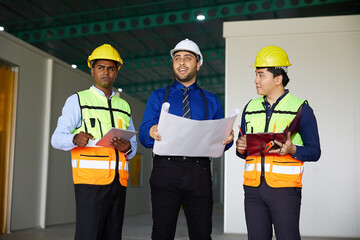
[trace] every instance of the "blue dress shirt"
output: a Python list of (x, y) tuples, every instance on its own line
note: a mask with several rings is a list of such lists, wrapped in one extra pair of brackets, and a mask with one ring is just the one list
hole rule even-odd
[[(304, 104), (302, 110), (301, 115), (301, 119), (299, 133), (302, 139), (304, 146), (296, 146), (296, 152), (293, 157), (303, 162), (308, 161), (317, 161), (320, 157), (321, 153), (320, 144), (316, 119), (312, 109), (308, 104)], [(271, 104), (266, 101), (266, 97), (264, 97), (265, 104), (266, 108), (266, 114), (267, 118), (270, 116), (272, 109), (270, 105)], [(241, 125), (241, 131), (245, 134), (245, 114), (246, 105), (243, 111)], [(276, 103), (278, 103), (287, 93), (288, 95), (289, 90), (286, 90), (284, 94), (277, 99)], [(246, 150), (243, 155), (236, 151), (237, 155), (242, 158), (246, 158)], [(272, 104), (274, 106), (277, 104)]]
[[(52, 136), (51, 141), (52, 146), (57, 149), (68, 151), (76, 147), (73, 143), (73, 138), (75, 134), (71, 134), (73, 130), (81, 126), (81, 113), (80, 106), (77, 94), (72, 94), (66, 101), (64, 106), (62, 110), (62, 115), (59, 117), (57, 126)], [(136, 135), (130, 139), (130, 143), (132, 148), (132, 152), (125, 157), (130, 160), (136, 153), (137, 148)], [(130, 120), (128, 130), (135, 131), (134, 125), (131, 117)], [(96, 89), (100, 93), (104, 96), (106, 95), (102, 91), (98, 89), (93, 85), (92, 87)], [(111, 99), (115, 93), (113, 91), (109, 99)]]
[[(166, 89), (166, 86), (153, 92), (148, 99), (144, 114), (142, 123), (139, 129), (139, 139), (142, 144), (143, 145), (148, 148), (152, 148), (154, 144), (154, 139), (149, 134), (150, 128), (158, 123)], [(190, 103), (191, 119), (198, 120), (205, 120), (205, 107), (200, 88), (198, 86), (196, 82), (189, 87), (189, 93)], [(170, 86), (170, 90), (167, 102), (170, 103), (169, 113), (179, 116), (183, 115), (182, 105), (183, 93), (181, 89), (185, 86), (175, 79), (174, 83)], [(221, 106), (221, 102), (216, 95), (207, 91), (203, 90), (208, 103), (208, 120), (219, 119), (224, 118), (224, 114)], [(226, 145), (226, 150), (232, 146), (233, 142)]]

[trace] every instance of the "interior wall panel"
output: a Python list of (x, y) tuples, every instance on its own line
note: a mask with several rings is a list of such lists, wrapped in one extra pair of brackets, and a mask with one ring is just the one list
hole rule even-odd
[(40, 211), (40, 201), (41, 189), (40, 185), (41, 179), (41, 147), (42, 141), (44, 120), (42, 117), (44, 114), (44, 101), (45, 97), (44, 92), (46, 70), (46, 58), (44, 58), (44, 54), (27, 44), (23, 45), (21, 41), (4, 32), (0, 32), (0, 57), (5, 60), (19, 66), (18, 92), (15, 133), (15, 140), (13, 190), (11, 216), (11, 229), (15, 229), (28, 228), (39, 225)]
[[(305, 170), (303, 178), (303, 191), (300, 222), (300, 229), (303, 236), (350, 237), (360, 237), (360, 210), (359, 206), (360, 186), (359, 181), (360, 175), (359, 164), (360, 158), (358, 153), (359, 141), (359, 117), (360, 111), (358, 93), (360, 89), (358, 72), (360, 48), (360, 15), (348, 16), (271, 20), (232, 22), (224, 23), (224, 35), (226, 42), (226, 112), (236, 107), (242, 110), (249, 100), (258, 97), (254, 84), (255, 74), (255, 69), (249, 66), (254, 64), (256, 54), (262, 48), (269, 45), (275, 45), (284, 49), (288, 54), (292, 65), (289, 69), (290, 82), (288, 88), (292, 94), (300, 98), (307, 99), (315, 114), (318, 123), (322, 153), (320, 160), (314, 163), (305, 163)], [(225, 218), (224, 227), (226, 233), (246, 233), (244, 210), (243, 173), (244, 161), (236, 156), (234, 148), (226, 153), (225, 170)]]
[[(44, 154), (44, 146), (49, 146), (50, 138), (55, 128), (66, 98), (77, 91), (89, 88), (93, 83), (93, 77), (79, 70), (75, 70), (60, 60), (24, 42), (5, 32), (0, 32), (0, 58), (19, 66), (18, 94), (15, 130), (14, 165), (11, 218), (10, 231), (66, 223), (75, 222), (75, 203), (70, 160), (70, 153), (53, 149), (50, 145), (48, 154)], [(151, 150), (142, 148), (139, 142), (139, 152), (144, 155), (143, 174), (144, 183), (142, 187), (128, 187), (126, 214), (135, 214), (146, 213), (150, 211), (150, 192), (148, 182), (152, 163)], [(132, 107), (134, 122), (137, 130), (140, 125), (145, 104), (135, 99), (123, 94)], [(46, 92), (49, 85), (48, 81), (52, 81), (50, 85), (52, 86), (50, 98)], [(49, 117), (46, 111), (49, 104), (51, 100)], [(44, 132), (49, 130), (45, 127), (50, 125), (50, 135)], [(48, 65), (49, 60), (53, 60), (52, 64)], [(49, 156), (45, 160), (44, 156)]]

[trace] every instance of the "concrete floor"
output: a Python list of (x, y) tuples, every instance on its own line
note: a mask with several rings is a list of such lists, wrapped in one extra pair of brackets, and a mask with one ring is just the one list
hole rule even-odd
[[(32, 229), (13, 232), (14, 233), (0, 235), (0, 240), (74, 240), (74, 224), (67, 224), (65, 225), (50, 226), (45, 229)], [(141, 240), (150, 239), (152, 223), (151, 214), (142, 214), (144, 215), (129, 216), (125, 217), (123, 231), (123, 240)], [(221, 206), (217, 206), (214, 208), (213, 221), (213, 229), (212, 240), (247, 240), (247, 235), (231, 234), (223, 234), (223, 210)], [(186, 222), (183, 213), (181, 212), (178, 222), (177, 231), (175, 239), (178, 240), (184, 240), (188, 239)], [(302, 240), (345, 240), (345, 238), (325, 238), (303, 237)]]

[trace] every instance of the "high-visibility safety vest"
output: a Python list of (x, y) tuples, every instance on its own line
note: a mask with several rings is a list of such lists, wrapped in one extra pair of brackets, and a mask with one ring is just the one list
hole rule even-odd
[[(275, 188), (286, 187), (302, 187), (302, 178), (304, 167), (302, 162), (288, 154), (282, 156), (278, 155), (270, 156), (247, 156), (245, 164), (244, 179), (244, 185), (256, 187), (260, 185), (261, 177), (262, 175), (265, 179), (268, 185)], [(272, 112), (267, 120), (264, 98), (261, 97), (250, 101), (245, 111), (246, 133), (279, 132), (283, 132), (295, 117), (299, 108), (305, 101), (295, 97), (288, 93), (272, 108)], [(291, 140), (294, 145), (302, 146), (303, 144), (300, 134), (296, 133), (291, 136)]]
[[(127, 180), (129, 176), (128, 169), (128, 162), (123, 153), (113, 148), (101, 147), (76, 147), (71, 150), (73, 177), (74, 184), (84, 184), (103, 185), (110, 184), (114, 179), (116, 170), (118, 168), (120, 184), (127, 187)], [(72, 132), (76, 134), (82, 131), (90, 134), (96, 139), (100, 139), (113, 127), (127, 129), (130, 123), (131, 110), (129, 104), (124, 100), (115, 95), (109, 100), (92, 87), (91, 88), (77, 93), (79, 100), (82, 117), (82, 122), (81, 126)]]

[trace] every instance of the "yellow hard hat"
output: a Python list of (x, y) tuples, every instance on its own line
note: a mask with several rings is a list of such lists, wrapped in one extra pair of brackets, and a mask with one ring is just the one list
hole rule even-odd
[(101, 59), (112, 60), (118, 62), (118, 70), (119, 70), (123, 63), (123, 61), (120, 56), (120, 55), (117, 50), (110, 45), (108, 44), (104, 44), (96, 48), (88, 58), (88, 65), (90, 69), (92, 67), (90, 63), (94, 60)]
[(284, 67), (291, 66), (290, 62), (289, 61), (287, 53), (281, 48), (276, 46), (268, 46), (263, 48), (258, 52), (258, 53), (255, 59), (255, 62), (254, 67)]

